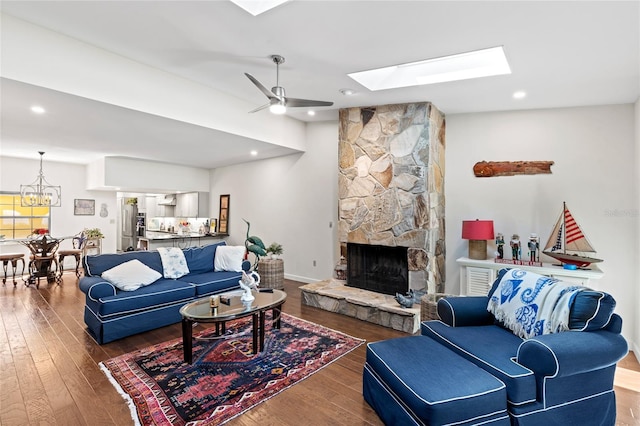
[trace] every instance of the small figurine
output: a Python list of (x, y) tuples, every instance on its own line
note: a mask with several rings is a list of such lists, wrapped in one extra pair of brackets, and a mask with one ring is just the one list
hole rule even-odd
[(394, 297), (397, 302), (404, 308), (410, 308), (414, 305), (414, 300), (412, 296), (406, 296), (399, 293), (396, 293), (395, 297)]
[(515, 260), (519, 260), (520, 258), (520, 244), (519, 235), (515, 234), (513, 234), (511, 239), (510, 244), (512, 251), (512, 259)]
[(530, 261), (538, 261), (539, 257), (539, 245), (538, 238), (537, 234), (531, 232), (528, 244), (529, 251), (530, 257)]
[(405, 296), (397, 292), (394, 298), (403, 308), (411, 308), (415, 304), (420, 302), (421, 297), (428, 292), (421, 290), (416, 290), (410, 289), (408, 293)]
[(495, 239), (495, 242), (497, 246), (497, 258), (499, 259), (503, 259), (504, 257), (504, 247), (503, 247), (505, 243), (503, 234), (499, 233), (498, 233)]
[(425, 290), (418, 290), (410, 289), (408, 295), (412, 297), (414, 301), (414, 304), (417, 304), (421, 302), (421, 298), (426, 294), (427, 294), (426, 287)]
[(244, 290), (244, 292), (241, 297), (241, 302), (252, 302), (255, 298), (251, 291), (257, 288), (260, 282), (260, 277), (258, 273), (252, 270), (248, 275), (244, 270), (242, 273), (242, 278), (239, 282), (240, 287)]

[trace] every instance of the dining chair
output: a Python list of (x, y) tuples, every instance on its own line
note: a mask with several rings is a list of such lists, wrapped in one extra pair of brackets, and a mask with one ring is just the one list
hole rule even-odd
[(85, 242), (86, 244), (87, 239), (84, 233), (85, 232), (81, 232), (72, 238), (72, 243), (73, 249), (63, 249), (57, 251), (58, 259), (58, 265), (59, 271), (57, 279), (58, 284), (62, 279), (62, 275), (64, 272), (64, 258), (67, 256), (73, 256), (75, 259), (75, 273), (78, 278), (80, 277), (80, 270), (81, 260)]

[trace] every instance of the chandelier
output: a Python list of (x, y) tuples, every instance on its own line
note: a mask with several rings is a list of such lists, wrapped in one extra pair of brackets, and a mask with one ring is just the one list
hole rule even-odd
[(61, 187), (50, 185), (45, 179), (42, 168), (42, 157), (45, 153), (39, 150), (40, 158), (40, 166), (39, 175), (33, 183), (26, 185), (20, 185), (21, 205), (23, 207), (59, 207), (61, 204)]

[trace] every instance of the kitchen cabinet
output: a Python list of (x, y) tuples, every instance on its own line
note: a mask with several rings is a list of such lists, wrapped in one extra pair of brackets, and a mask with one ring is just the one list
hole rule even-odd
[(139, 212), (144, 212), (148, 218), (157, 217), (157, 206), (156, 197), (152, 196), (145, 196), (147, 197), (143, 197), (145, 209), (143, 210), (142, 211), (139, 207)]
[[(175, 206), (163, 204), (160, 204), (165, 202), (166, 198), (165, 196), (158, 196), (154, 198), (153, 206), (154, 214), (152, 215), (148, 212), (151, 208), (147, 205), (147, 217), (175, 217)], [(147, 204), (150, 204), (149, 201)]]
[(146, 205), (147, 205), (145, 196), (138, 196), (137, 199), (137, 205), (138, 213), (147, 213), (147, 210)]
[(203, 218), (209, 218), (209, 194), (205, 192), (193, 192), (189, 193), (176, 194), (175, 217), (184, 218), (196, 217)]

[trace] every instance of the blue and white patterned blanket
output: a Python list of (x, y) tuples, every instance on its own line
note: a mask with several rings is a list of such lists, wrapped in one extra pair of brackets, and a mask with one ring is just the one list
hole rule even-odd
[(493, 293), (489, 295), (489, 302), (487, 308), (503, 325), (511, 330), (520, 337), (526, 338), (568, 330), (571, 302), (576, 293), (585, 289), (584, 287), (573, 285), (556, 279), (517, 269), (511, 269), (506, 272)]
[(164, 278), (174, 279), (179, 278), (189, 273), (188, 266), (182, 249), (175, 247), (159, 247), (158, 251), (160, 255), (163, 267), (163, 274)]

